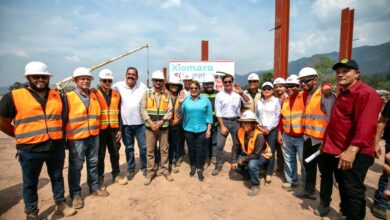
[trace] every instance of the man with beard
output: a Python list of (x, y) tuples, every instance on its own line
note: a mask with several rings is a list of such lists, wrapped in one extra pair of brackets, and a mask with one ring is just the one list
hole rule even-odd
[(255, 108), (258, 100), (260, 100), (261, 96), (261, 91), (262, 90), (258, 89), (260, 81), (258, 75), (255, 73), (251, 73), (248, 77), (247, 81), (248, 83), (248, 89), (246, 90), (244, 90), (244, 94), (250, 99), (250, 104), (243, 104), (242, 107), (242, 112), (247, 111), (245, 110), (250, 110), (251, 112), (255, 112)]
[(63, 123), (64, 109), (60, 94), (55, 90), (48, 88), (51, 75), (45, 63), (33, 61), (27, 64), (25, 68), (25, 76), (29, 83), (28, 87), (14, 90), (5, 95), (0, 102), (0, 130), (12, 137), (15, 137), (17, 152), (23, 175), (23, 197), (25, 205), (25, 212), (27, 215), (27, 219), (38, 219), (38, 185), (39, 177), (43, 164), (46, 163), (48, 173), (51, 181), (53, 192), (53, 198), (56, 204), (56, 213), (65, 216), (73, 216), (77, 211), (67, 205), (64, 195), (64, 183), (62, 171), (64, 164), (65, 152), (63, 132)]

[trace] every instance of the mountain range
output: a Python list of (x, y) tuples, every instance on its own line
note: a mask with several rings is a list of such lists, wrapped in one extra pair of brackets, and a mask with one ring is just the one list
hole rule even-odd
[[(370, 75), (375, 74), (385, 74), (390, 73), (390, 42), (374, 46), (364, 46), (353, 48), (352, 53), (352, 59), (356, 60), (359, 66), (361, 73)], [(339, 52), (329, 52), (331, 53), (317, 54), (310, 57), (305, 57), (292, 61), (288, 63), (288, 74), (298, 74), (299, 70), (307, 65), (313, 59), (323, 56), (328, 57), (336, 61), (338, 60)], [(247, 82), (247, 78), (249, 74), (254, 72), (260, 74), (273, 70), (257, 70), (246, 74), (240, 75), (236, 75), (235, 80), (242, 85), (245, 85)]]

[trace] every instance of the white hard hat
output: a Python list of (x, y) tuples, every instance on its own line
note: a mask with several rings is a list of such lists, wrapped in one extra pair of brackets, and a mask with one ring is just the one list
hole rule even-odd
[(246, 110), (241, 116), (241, 118), (237, 121), (242, 122), (257, 122), (257, 118), (254, 112), (250, 110)]
[(79, 76), (88, 76), (92, 77), (93, 80), (93, 76), (92, 76), (89, 68), (83, 67), (79, 67), (75, 69), (73, 73), (73, 78), (75, 78)]
[(192, 75), (188, 73), (185, 73), (182, 78), (182, 80), (192, 80)]
[(294, 75), (290, 75), (286, 80), (285, 84), (293, 84), (300, 85), (299, 82), (298, 76), (293, 74)]
[(152, 79), (159, 79), (164, 80), (165, 79), (164, 76), (163, 72), (159, 70), (155, 71), (152, 73)]
[(33, 62), (29, 62), (25, 67), (25, 76), (28, 75), (47, 75), (52, 76), (52, 75), (48, 70), (48, 68), (46, 64), (42, 62), (38, 61), (31, 61)]
[(248, 81), (251, 80), (255, 80), (259, 81), (259, 77), (258, 74), (254, 73), (250, 73), (252, 74), (249, 74), (247, 81), (248, 79)]
[(286, 82), (283, 78), (279, 77), (275, 79), (273, 83), (274, 85), (279, 84), (285, 84)]
[(100, 71), (99, 74), (99, 78), (102, 79), (109, 79), (113, 80), (113, 74), (111, 70), (107, 69), (104, 69)]
[(181, 85), (180, 81), (178, 77), (171, 77), (169, 80), (168, 84), (170, 84)]
[(317, 71), (313, 68), (309, 67), (305, 67), (301, 69), (298, 75), (298, 77), (299, 79), (307, 76), (316, 76), (318, 77)]
[(211, 74), (206, 74), (204, 77), (204, 81), (202, 82), (207, 83), (214, 83), (215, 81), (215, 77)]
[(262, 88), (266, 87), (267, 86), (272, 87), (270, 88), (274, 88), (272, 83), (270, 82), (265, 82), (262, 84)]

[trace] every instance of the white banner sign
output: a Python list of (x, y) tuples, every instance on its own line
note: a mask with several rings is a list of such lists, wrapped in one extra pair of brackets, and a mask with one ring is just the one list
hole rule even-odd
[(178, 77), (181, 81), (185, 75), (188, 74), (195, 80), (199, 82), (203, 82), (205, 74), (211, 74), (215, 76), (215, 77), (222, 76), (226, 74), (230, 74), (234, 76), (235, 69), (235, 65), (234, 61), (173, 61), (169, 63), (169, 78), (174, 77)]

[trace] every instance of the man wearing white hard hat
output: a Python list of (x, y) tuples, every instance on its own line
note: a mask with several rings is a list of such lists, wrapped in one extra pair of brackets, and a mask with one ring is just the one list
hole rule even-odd
[(74, 208), (79, 209), (83, 207), (84, 203), (81, 197), (81, 189), (80, 185), (81, 173), (85, 159), (87, 164), (87, 170), (88, 176), (87, 181), (90, 193), (95, 196), (102, 197), (108, 196), (110, 194), (103, 188), (99, 190), (98, 173), (98, 161), (99, 139), (99, 132), (101, 109), (96, 93), (90, 91), (91, 82), (93, 79), (89, 69), (84, 67), (79, 67), (74, 70), (73, 75), (73, 80), (76, 85), (76, 90), (69, 92), (66, 95), (68, 108), (68, 118), (66, 126), (66, 135), (68, 140), (69, 150), (69, 168), (68, 177), (70, 196)]
[[(180, 170), (172, 166), (177, 166), (179, 158), (182, 158), (184, 154), (184, 131), (182, 127), (182, 121), (180, 116), (173, 110), (172, 113), (172, 117), (169, 123), (168, 133), (169, 153), (169, 171), (176, 173)], [(183, 90), (183, 86), (180, 82), (178, 77), (172, 76), (167, 84), (167, 88), (169, 89), (169, 93), (170, 97), (173, 107), (173, 109), (178, 105), (177, 100), (179, 93)]]
[(238, 142), (233, 145), (232, 152), (232, 159), (231, 170), (239, 173), (249, 178), (251, 182), (251, 186), (249, 192), (246, 194), (249, 196), (256, 196), (260, 189), (260, 180), (259, 175), (260, 171), (269, 161), (273, 157), (271, 150), (262, 133), (257, 126), (258, 122), (255, 113), (248, 110), (243, 113), (241, 117), (238, 121), (240, 122), (240, 128), (238, 129), (237, 136)]
[(98, 86), (96, 94), (101, 107), (99, 139), (98, 167), (99, 185), (101, 188), (104, 184), (104, 173), (106, 149), (109, 151), (112, 171), (112, 182), (123, 185), (127, 184), (127, 180), (120, 175), (119, 158), (120, 141), (121, 137), (121, 131), (120, 102), (121, 101), (119, 92), (115, 90), (111, 89), (113, 78), (113, 74), (111, 70), (108, 69), (104, 69), (99, 72), (100, 85)]
[[(303, 158), (306, 159), (317, 151), (318, 151), (323, 141), (324, 133), (327, 126), (328, 122), (336, 96), (335, 95), (325, 96), (322, 91), (319, 81), (319, 77), (315, 69), (310, 67), (305, 67), (300, 70), (298, 77), (303, 91), (303, 98), (305, 103), (304, 120), (304, 137)], [(295, 196), (301, 198), (316, 199), (315, 193), (317, 169), (317, 157), (309, 163), (304, 162), (306, 174), (304, 191), (295, 193)], [(322, 216), (326, 213), (317, 213)]]
[(250, 73), (247, 80), (248, 84), (248, 89), (244, 90), (244, 94), (251, 100), (249, 104), (243, 104), (242, 107), (243, 108), (242, 111), (251, 110), (249, 111), (255, 112), (255, 108), (258, 100), (260, 100), (261, 95), (261, 91), (262, 90), (258, 89), (260, 82), (259, 77), (257, 73)]
[(161, 158), (161, 168), (163, 176), (169, 181), (174, 181), (173, 177), (170, 175), (169, 170), (168, 145), (168, 130), (169, 122), (172, 116), (172, 102), (167, 91), (164, 86), (164, 82), (165, 78), (163, 73), (160, 71), (153, 71), (152, 76), (153, 88), (149, 89), (145, 94), (141, 102), (141, 113), (145, 122), (146, 130), (147, 165), (147, 175), (144, 184), (149, 185), (155, 175), (155, 147), (158, 140)]
[(184, 91), (186, 96), (190, 95), (190, 87), (192, 80), (192, 75), (189, 73), (185, 73), (182, 78), (184, 86), (184, 90), (182, 91)]
[(278, 127), (278, 141), (282, 146), (282, 150), (285, 162), (284, 171), (286, 181), (281, 188), (291, 191), (293, 187), (298, 187), (297, 159), (296, 158), (298, 154), (301, 166), (301, 179), (304, 184), (305, 178), (305, 172), (303, 164), (303, 130), (304, 132), (303, 121), (304, 106), (303, 93), (299, 90), (300, 86), (298, 78), (296, 75), (291, 75), (287, 78), (285, 86), (287, 93), (290, 96), (284, 100), (281, 107), (281, 112), (280, 121)]
[(285, 85), (286, 81), (283, 78), (279, 77), (275, 79), (273, 83), (274, 91), (274, 95), (278, 98), (279, 98), (282, 103), (283, 101), (283, 99), (287, 98), (288, 94), (287, 96)]
[(27, 64), (25, 68), (25, 76), (28, 81), (28, 87), (24, 88), (15, 89), (3, 96), (0, 103), (0, 130), (10, 136), (15, 138), (17, 153), (23, 176), (23, 198), (25, 206), (24, 210), (28, 219), (38, 219), (38, 183), (41, 170), (44, 163), (46, 163), (47, 169), (51, 182), (53, 190), (53, 198), (56, 204), (56, 213), (65, 216), (69, 216), (74, 215), (77, 211), (67, 205), (64, 195), (64, 183), (62, 171), (63, 170), (65, 154), (65, 140), (63, 136), (63, 118), (66, 117), (61, 96), (57, 91), (49, 88), (51, 75), (46, 64), (36, 61), (32, 61)]

